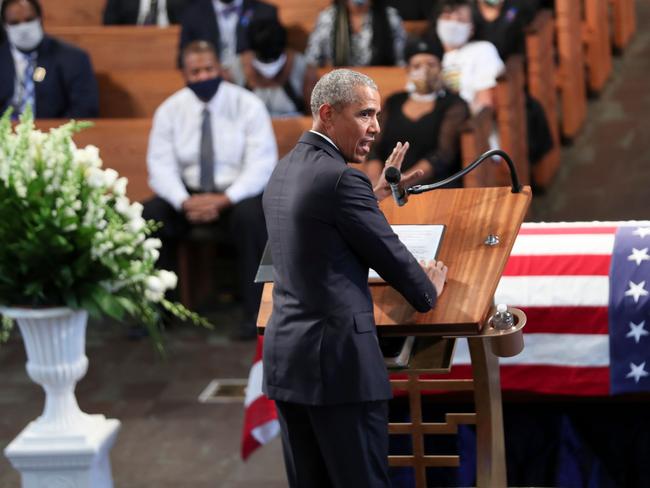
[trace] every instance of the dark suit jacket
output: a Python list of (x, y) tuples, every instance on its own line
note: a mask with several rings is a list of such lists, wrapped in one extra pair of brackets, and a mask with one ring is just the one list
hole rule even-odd
[[(180, 44), (180, 51), (188, 43), (195, 40), (205, 40), (211, 42), (221, 53), (221, 47), (219, 29), (215, 11), (211, 0), (195, 0), (187, 9), (183, 17)], [(248, 49), (247, 29), (249, 24), (254, 20), (270, 20), (277, 19), (277, 7), (258, 0), (244, 0), (241, 16), (237, 28), (237, 53)]]
[[(140, 4), (140, 0), (108, 0), (103, 15), (103, 23), (106, 25), (135, 25), (137, 22)], [(180, 24), (183, 13), (190, 0), (167, 0), (166, 4), (167, 12), (170, 24)]]
[[(35, 82), (36, 118), (85, 118), (98, 116), (98, 88), (89, 56), (83, 51), (55, 38), (45, 36), (38, 48), (37, 66), (46, 69), (45, 78), (40, 82)], [(15, 66), (9, 43), (5, 42), (0, 45), (0, 113), (11, 105), (15, 86)]]
[(387, 372), (379, 346), (373, 313), (373, 305), (368, 285), (368, 271), (371, 266), (420, 312), (428, 311), (436, 302), (436, 290), (413, 256), (399, 240), (380, 211), (369, 180), (361, 171), (347, 166), (339, 151), (318, 135), (308, 132), (303, 135), (295, 148), (277, 164), (264, 193), (263, 202), (274, 268), (273, 312), (265, 333), (263, 358), (264, 364), (264, 392), (272, 399), (314, 405), (338, 404), (389, 399), (391, 392)]

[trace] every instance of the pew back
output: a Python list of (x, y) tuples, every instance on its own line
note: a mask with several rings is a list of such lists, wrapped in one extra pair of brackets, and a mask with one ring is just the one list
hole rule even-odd
[(48, 34), (62, 39), (83, 49), (89, 53), (95, 71), (107, 71), (121, 69), (138, 69), (142, 70), (171, 69), (176, 68), (178, 41), (180, 35), (179, 26), (173, 26), (166, 28), (131, 26), (79, 26), (75, 27), (58, 27), (48, 28)]
[(107, 0), (41, 0), (44, 16), (43, 18), (46, 30), (56, 26), (97, 26), (102, 24), (102, 17), (104, 6)]
[[(500, 79), (496, 88), (496, 116), (500, 147), (509, 154), (515, 165), (521, 184), (526, 185), (530, 184), (530, 169), (528, 159), (527, 126), (526, 120), (524, 58), (517, 55), (509, 58), (506, 64), (506, 72)], [(507, 166), (504, 162), (495, 169), (498, 186), (505, 186), (510, 184), (510, 174)]]
[[(97, 119), (93, 120), (94, 125), (74, 135), (75, 143), (80, 147), (91, 144), (98, 147), (105, 167), (114, 169), (129, 179), (127, 194), (133, 200), (142, 201), (154, 195), (147, 183), (146, 157), (149, 133), (151, 128), (151, 118), (132, 118), (130, 119)], [(273, 125), (280, 157), (284, 156), (297, 142), (302, 133), (311, 128), (311, 117), (296, 117), (284, 119), (273, 119)], [(42, 130), (48, 130), (53, 127), (57, 127), (66, 121), (41, 119), (36, 121), (37, 127)]]
[(553, 147), (549, 153), (532, 168), (532, 179), (537, 187), (544, 188), (548, 186), (559, 168), (560, 162), (560, 146), (559, 123), (557, 105), (558, 101), (555, 68), (554, 24), (552, 14), (549, 10), (542, 10), (536, 17), (527, 30), (526, 35), (527, 67), (527, 81), (529, 94), (542, 104), (553, 139)]
[(121, 70), (101, 71), (97, 73), (100, 97), (100, 116), (106, 118), (137, 118), (152, 117), (158, 106), (169, 96), (184, 86), (184, 81), (180, 71), (173, 69), (161, 70)]
[[(404, 91), (407, 80), (405, 69), (401, 67), (367, 66), (356, 66), (349, 68), (366, 75), (375, 81), (378, 87), (382, 102), (386, 100), (391, 95), (400, 91)], [(319, 78), (335, 68), (329, 67), (318, 69), (318, 74)]]
[(609, 0), (584, 0), (584, 28), (585, 58), (587, 70), (587, 79), (589, 88), (592, 92), (597, 93), (603, 89), (612, 71), (612, 52), (610, 36), (609, 9)]
[(561, 95), (562, 117), (562, 135), (568, 139), (573, 139), (578, 133), (586, 118), (587, 102), (586, 98), (585, 65), (582, 42), (581, 21), (581, 4), (575, 0), (556, 0), (555, 4), (558, 54), (559, 56), (558, 79)]

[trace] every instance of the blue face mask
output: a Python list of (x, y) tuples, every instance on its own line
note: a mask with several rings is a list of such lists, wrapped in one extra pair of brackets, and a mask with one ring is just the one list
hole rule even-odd
[(220, 76), (202, 81), (191, 83), (187, 83), (187, 87), (192, 90), (197, 97), (204, 102), (207, 102), (213, 98), (217, 91), (222, 80), (223, 79)]

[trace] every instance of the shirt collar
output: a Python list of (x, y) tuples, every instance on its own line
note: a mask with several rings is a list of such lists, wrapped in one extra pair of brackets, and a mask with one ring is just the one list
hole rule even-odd
[(328, 142), (335, 148), (340, 152), (339, 148), (336, 145), (329, 137), (321, 133), (311, 129), (308, 131), (319, 136), (326, 140)]
[(235, 0), (230, 4), (225, 4), (218, 0), (213, 0), (213, 4), (217, 15), (221, 15), (224, 10), (230, 10), (231, 8), (235, 8), (240, 9), (243, 4), (243, 0)]

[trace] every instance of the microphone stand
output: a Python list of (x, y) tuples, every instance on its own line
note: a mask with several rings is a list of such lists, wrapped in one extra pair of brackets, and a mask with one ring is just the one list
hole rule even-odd
[(405, 190), (409, 194), (418, 194), (440, 188), (462, 177), (470, 172), (480, 165), (484, 161), (493, 156), (499, 156), (506, 161), (510, 171), (512, 188), (512, 193), (517, 193), (521, 192), (522, 186), (520, 183), (513, 161), (507, 153), (500, 149), (494, 149), (486, 152), (468, 166), (455, 174), (441, 181), (426, 185), (416, 185)]

